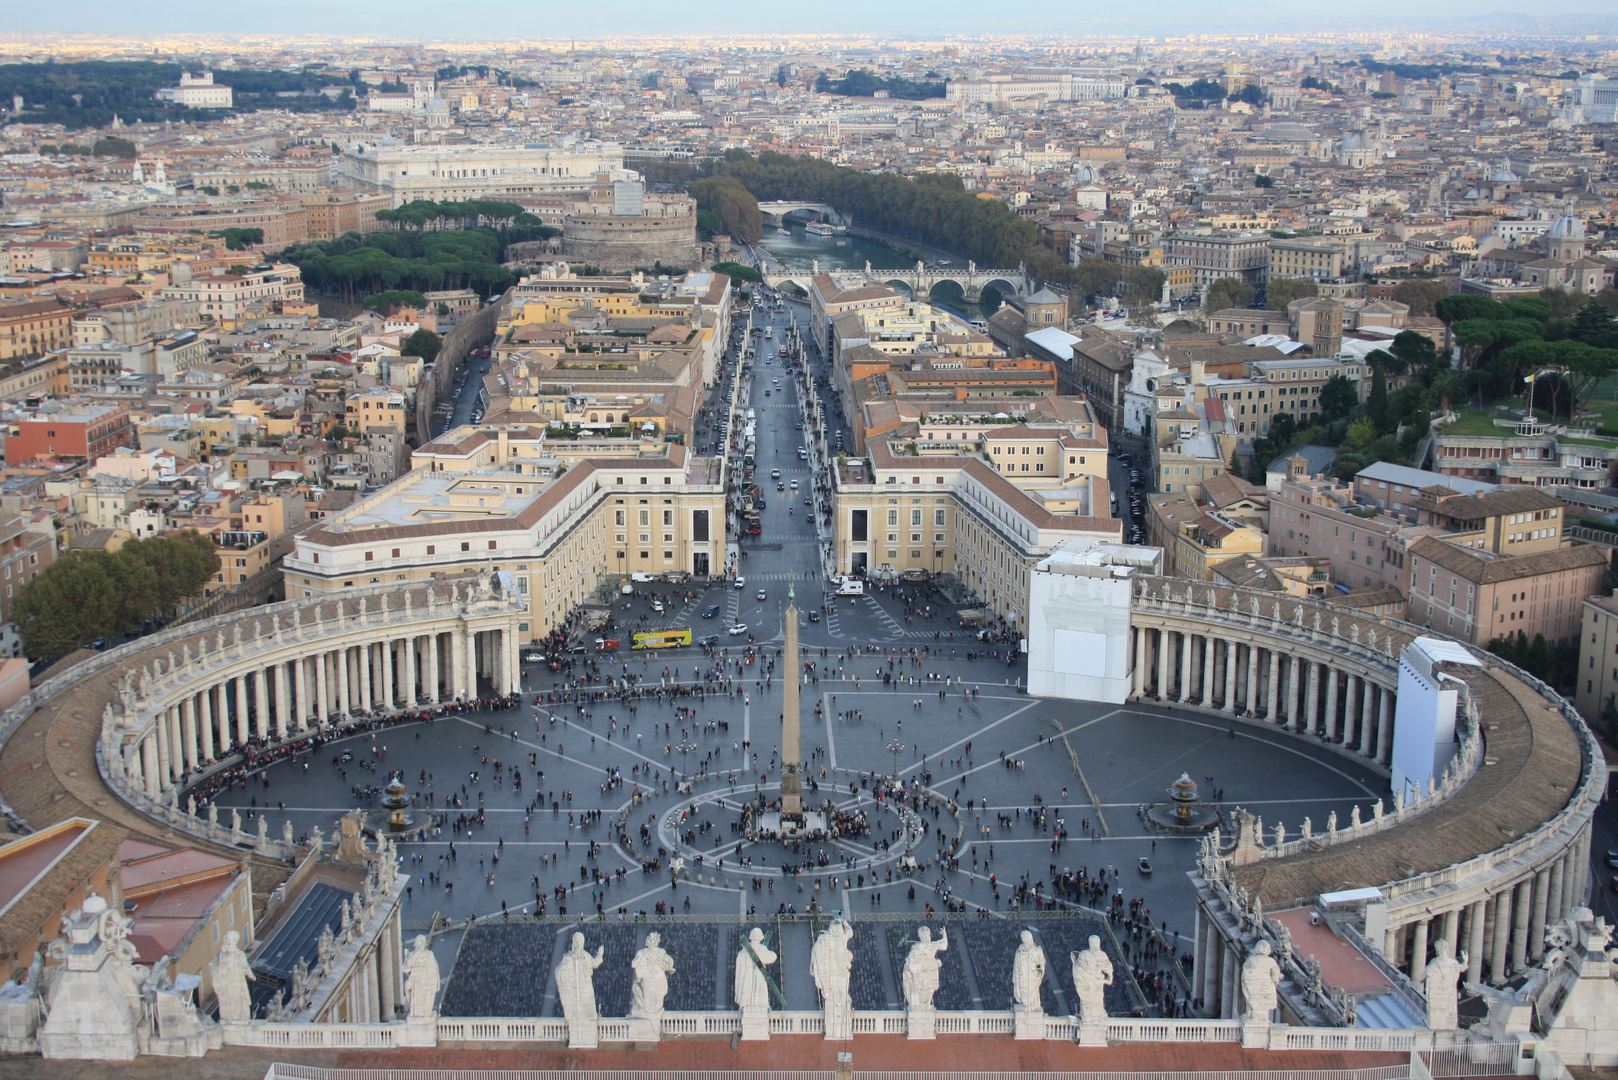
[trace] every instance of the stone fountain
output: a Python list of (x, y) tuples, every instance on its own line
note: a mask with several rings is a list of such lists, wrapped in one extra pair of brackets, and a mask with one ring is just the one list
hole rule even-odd
[(1218, 820), (1217, 813), (1200, 805), (1197, 784), (1183, 772), (1181, 777), (1168, 788), (1169, 802), (1154, 804), (1149, 808), (1146, 815), (1151, 824), (1166, 831), (1183, 834), (1199, 834), (1215, 826)]

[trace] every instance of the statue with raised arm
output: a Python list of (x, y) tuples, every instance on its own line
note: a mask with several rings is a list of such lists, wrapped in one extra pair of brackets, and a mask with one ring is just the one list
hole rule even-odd
[(243, 1022), (251, 1019), (251, 1000), (246, 982), (257, 980), (240, 945), (240, 933), (233, 930), (226, 933), (220, 952), (209, 963), (209, 975), (217, 1003), (220, 1021)]
[(425, 935), (416, 935), (411, 950), (404, 958), (402, 972), (406, 979), (405, 994), (408, 1006), (407, 1020), (419, 1022), (432, 1020), (436, 1016), (435, 1003), (440, 984), (440, 971), (438, 961), (430, 949)]
[(634, 976), (630, 1017), (660, 1021), (664, 1011), (664, 1003), (668, 988), (668, 975), (676, 971), (672, 958), (661, 946), (660, 934), (652, 932), (647, 934), (644, 945), (636, 954), (632, 961)]
[(1101, 1024), (1107, 1017), (1104, 998), (1106, 987), (1112, 985), (1114, 978), (1114, 967), (1102, 947), (1099, 935), (1091, 935), (1088, 940), (1088, 946), (1084, 951), (1070, 954), (1075, 991), (1080, 1007), (1079, 1018), (1082, 1025)]
[(903, 989), (909, 1011), (913, 1013), (930, 1013), (933, 1009), (933, 998), (939, 986), (942, 963), (937, 954), (947, 950), (947, 930), (941, 929), (939, 939), (934, 942), (929, 927), (923, 926), (918, 929), (916, 942), (911, 946), (904, 965), (902, 976)]
[(1047, 963), (1044, 951), (1034, 940), (1033, 933), (1025, 928), (1020, 934), (1021, 942), (1013, 957), (1012, 978), (1013, 999), (1016, 1006), (1034, 1014), (1042, 1014), (1041, 988), (1046, 972)]
[(1452, 954), (1452, 947), (1447, 939), (1441, 938), (1434, 943), (1435, 958), (1426, 966), (1424, 989), (1428, 1007), (1428, 1027), (1435, 1031), (1455, 1030), (1459, 1026), (1457, 981), (1469, 962), (1468, 955), (1464, 950), (1458, 959)]
[(593, 984), (593, 971), (603, 963), (604, 947), (599, 947), (594, 957), (585, 950), (585, 936), (581, 933), (573, 933), (569, 951), (563, 956), (556, 969), (558, 995), (564, 1016), (568, 1024), (570, 1047), (595, 1047), (598, 1043), (598, 1021), (599, 1017)]
[(853, 955), (849, 946), (853, 927), (839, 914), (815, 940), (810, 956), (810, 971), (821, 997), (824, 1011), (824, 1033), (826, 1039), (850, 1039), (853, 1035), (853, 1008), (850, 991), (851, 970)]
[(1241, 994), (1246, 1006), (1243, 1019), (1250, 1022), (1269, 1023), (1277, 1004), (1278, 995), (1277, 988), (1281, 978), (1281, 970), (1272, 955), (1272, 949), (1268, 941), (1260, 939), (1243, 964), (1240, 977)]

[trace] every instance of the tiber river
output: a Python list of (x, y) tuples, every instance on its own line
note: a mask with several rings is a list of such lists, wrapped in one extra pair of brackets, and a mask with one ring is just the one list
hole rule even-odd
[[(810, 270), (817, 259), (822, 270), (841, 269), (863, 270), (868, 260), (873, 270), (914, 268), (915, 260), (896, 250), (871, 239), (846, 235), (823, 237), (806, 234), (801, 223), (788, 226), (791, 236), (781, 235), (774, 226), (766, 226), (761, 246), (790, 271)], [(947, 285), (931, 300), (970, 319), (985, 319), (994, 309), (966, 302), (959, 292), (952, 292)]]

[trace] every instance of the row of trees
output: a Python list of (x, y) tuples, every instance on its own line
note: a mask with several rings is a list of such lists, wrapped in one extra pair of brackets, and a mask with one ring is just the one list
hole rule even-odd
[(502, 229), (486, 227), (432, 231), (412, 229), (374, 233), (364, 237), (352, 232), (327, 242), (306, 242), (283, 250), (279, 258), (298, 265), (307, 284), (316, 291), (351, 301), (377, 294), (396, 291), (419, 292), (467, 287), (487, 296), (510, 287), (514, 277), (502, 264), (508, 244), (555, 234), (554, 228), (515, 225)]
[(128, 540), (119, 552), (72, 551), (21, 588), (13, 604), (12, 615), (25, 653), (35, 661), (59, 656), (106, 637), (139, 631), (148, 620), (164, 620), (175, 615), (182, 600), (200, 595), (204, 585), (218, 573), (220, 561), (211, 538), (187, 531), (176, 536)]
[(697, 204), (699, 226), (704, 226), (712, 233), (726, 234), (751, 244), (757, 244), (763, 237), (763, 222), (757, 199), (740, 180), (730, 176), (714, 176), (697, 180), (690, 185), (688, 192)]
[(1453, 295), (1436, 302), (1435, 313), (1449, 325), (1455, 341), (1460, 344), (1468, 397), (1512, 397), (1532, 381), (1535, 408), (1548, 408), (1554, 417), (1564, 401), (1570, 420), (1576, 413), (1578, 400), (1588, 397), (1595, 384), (1618, 369), (1618, 325), (1606, 305), (1588, 297), (1559, 290), (1544, 290), (1540, 295), (1502, 302), (1474, 295)]
[[(887, 92), (891, 98), (916, 100), (946, 97), (947, 82), (941, 79), (934, 81), (914, 81), (896, 76), (878, 76), (865, 69), (855, 69), (847, 72), (843, 79), (835, 79), (823, 72), (818, 76), (815, 87), (817, 92), (848, 96), (870, 97), (880, 90)], [(784, 86), (784, 70), (778, 72), (778, 80)]]
[(532, 228), (543, 232), (529, 239), (541, 239), (560, 234), (558, 229), (544, 225), (538, 217), (525, 211), (520, 204), (497, 200), (469, 200), (458, 202), (437, 202), (429, 200), (414, 200), (397, 208), (380, 210), (375, 213), (376, 219), (403, 229), (421, 230), (429, 227), (469, 230), (484, 224), (497, 229)]
[[(707, 162), (701, 167), (702, 176), (734, 178), (756, 200), (800, 199), (824, 202), (856, 217), (865, 226), (903, 239), (954, 252), (987, 267), (1014, 267), (1022, 263), (1036, 280), (1052, 280), (1051, 272), (1067, 261), (1039, 242), (1035, 224), (1018, 216), (1001, 200), (981, 199), (966, 191), (959, 175), (927, 172), (908, 178), (890, 173), (865, 173), (807, 155), (796, 157), (767, 151), (756, 156), (734, 148), (719, 159)], [(699, 210), (706, 208), (699, 196)]]

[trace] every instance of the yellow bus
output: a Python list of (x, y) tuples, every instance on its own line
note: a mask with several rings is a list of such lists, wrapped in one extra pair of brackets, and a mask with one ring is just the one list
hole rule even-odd
[(674, 647), (692, 644), (692, 632), (688, 627), (655, 631), (635, 632), (632, 638), (632, 648), (639, 649)]

